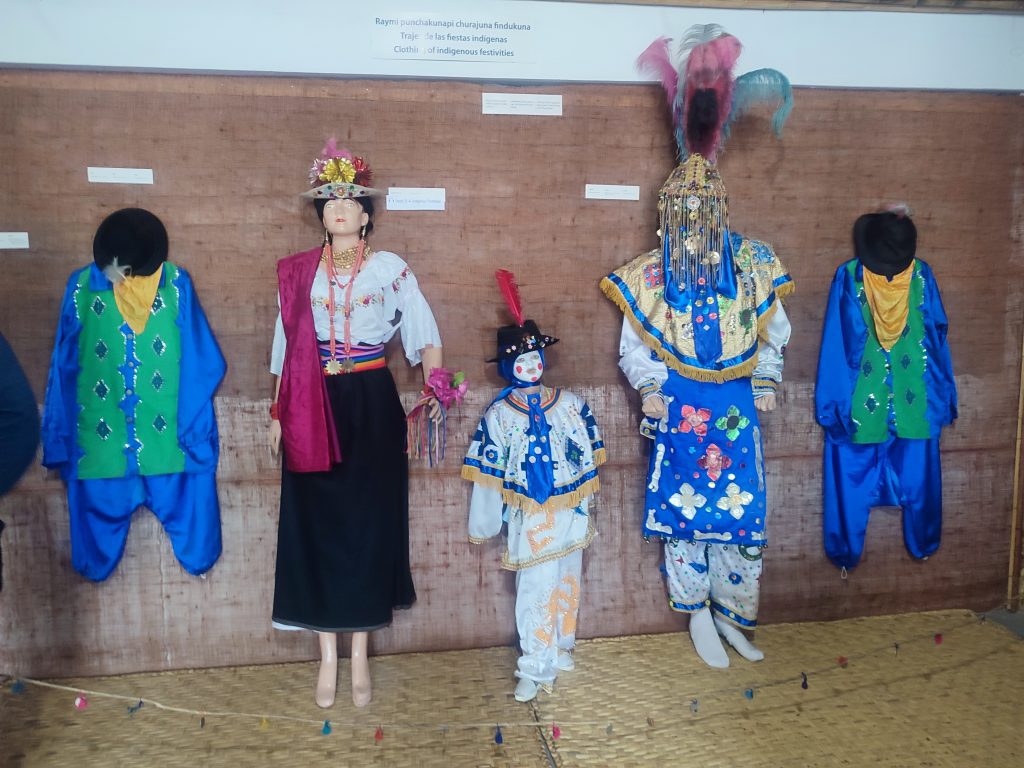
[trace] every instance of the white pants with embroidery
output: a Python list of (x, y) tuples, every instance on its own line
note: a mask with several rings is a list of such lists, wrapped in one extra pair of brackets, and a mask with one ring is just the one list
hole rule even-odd
[(557, 674), (556, 662), (559, 650), (568, 651), (574, 649), (579, 600), (583, 550), (579, 549), (559, 558), (527, 567), (516, 572), (516, 599), (515, 612), (522, 653), (518, 661), (517, 677), (526, 678), (541, 684), (554, 682)]
[(761, 548), (695, 541), (676, 540), (665, 543), (665, 567), (670, 605), (673, 610), (691, 613), (708, 606), (719, 616), (741, 627), (751, 629), (756, 626), (762, 559)]

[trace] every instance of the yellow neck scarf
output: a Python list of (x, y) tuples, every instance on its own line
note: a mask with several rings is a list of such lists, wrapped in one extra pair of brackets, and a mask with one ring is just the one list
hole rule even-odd
[(910, 265), (902, 272), (894, 276), (891, 281), (884, 276), (873, 273), (866, 268), (863, 269), (863, 285), (874, 323), (877, 338), (884, 349), (890, 352), (905, 328), (909, 312), (909, 288), (916, 261), (911, 261)]
[(116, 304), (122, 316), (136, 335), (140, 334), (144, 331), (160, 282), (163, 264), (151, 276), (129, 276), (114, 285), (114, 296)]

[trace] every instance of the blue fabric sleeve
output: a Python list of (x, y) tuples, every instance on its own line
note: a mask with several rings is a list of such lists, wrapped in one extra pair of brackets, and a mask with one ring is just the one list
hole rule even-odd
[(51, 357), (42, 423), (43, 465), (48, 468), (61, 470), (66, 477), (75, 456), (77, 421), (77, 376), (80, 369), (78, 354), (78, 339), (82, 326), (77, 316), (74, 297), (82, 270), (76, 270), (68, 279), (62, 303), (56, 338)]
[(818, 364), (815, 397), (816, 420), (834, 440), (846, 441), (853, 431), (850, 416), (852, 399), (859, 362), (866, 342), (867, 330), (853, 291), (847, 262), (838, 268), (832, 282), (825, 316)]
[(925, 277), (925, 293), (924, 310), (926, 314), (925, 330), (929, 359), (928, 374), (929, 408), (928, 420), (933, 426), (936, 437), (940, 427), (951, 423), (958, 417), (958, 395), (952, 366), (951, 355), (948, 343), (948, 322), (938, 286), (931, 268), (922, 262), (921, 266)]
[(191, 279), (185, 270), (179, 267), (175, 282), (179, 296), (178, 315), (176, 321), (180, 331), (181, 358), (178, 409), (178, 439), (185, 456), (185, 471), (192, 473), (215, 472), (219, 450), (218, 434), (212, 397), (226, 372), (226, 363), (195, 293)]

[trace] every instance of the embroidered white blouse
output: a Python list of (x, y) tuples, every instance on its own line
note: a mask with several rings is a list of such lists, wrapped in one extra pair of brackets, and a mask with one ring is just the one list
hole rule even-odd
[[(430, 307), (420, 290), (414, 274), (398, 255), (387, 251), (376, 251), (356, 276), (351, 299), (352, 307), (350, 330), (352, 342), (367, 345), (384, 344), (400, 330), (405, 354), (411, 365), (420, 364), (422, 349), (429, 345), (441, 347), (440, 335)], [(327, 273), (322, 268), (317, 270), (310, 294), (315, 329), (320, 342), (330, 339), (329, 286)], [(280, 311), (276, 321), (270, 368), (271, 374), (280, 375), (283, 369), (286, 341)], [(339, 344), (343, 341), (345, 291), (352, 276), (339, 276), (335, 285), (335, 334)]]

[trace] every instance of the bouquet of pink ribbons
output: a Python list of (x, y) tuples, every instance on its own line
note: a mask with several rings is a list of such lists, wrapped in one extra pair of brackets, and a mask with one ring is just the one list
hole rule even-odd
[(465, 374), (461, 371), (453, 372), (443, 368), (433, 368), (430, 373), (421, 395), (407, 416), (407, 452), (412, 459), (426, 458), (430, 467), (440, 464), (444, 457), (446, 438), (446, 413), (451, 406), (460, 403), (469, 389)]

